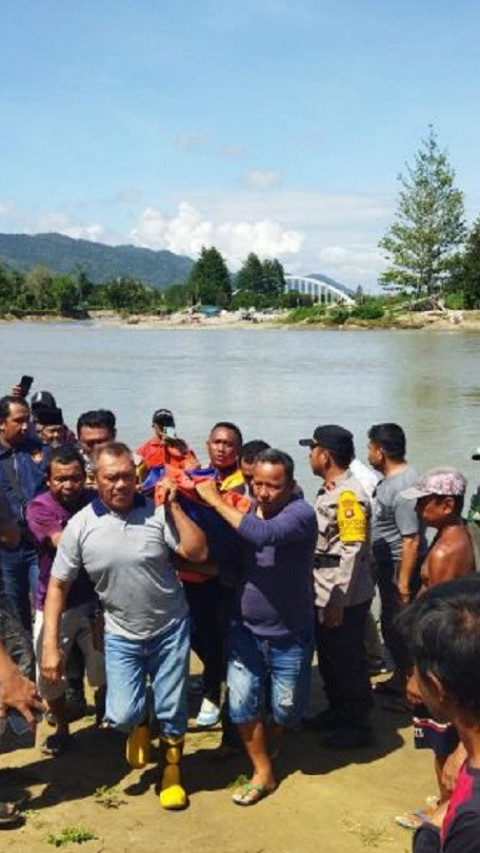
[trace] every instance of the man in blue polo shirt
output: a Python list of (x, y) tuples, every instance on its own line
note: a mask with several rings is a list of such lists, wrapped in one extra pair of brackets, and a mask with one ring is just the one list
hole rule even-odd
[(62, 659), (59, 647), (59, 625), (68, 587), (83, 566), (93, 582), (105, 613), (105, 650), (107, 681), (106, 716), (117, 728), (130, 732), (127, 744), (127, 759), (132, 766), (143, 767), (149, 760), (150, 735), (147, 722), (146, 683), (149, 677), (152, 688), (155, 715), (159, 722), (165, 763), (160, 794), (160, 804), (167, 809), (183, 808), (187, 803), (187, 796), (180, 782), (179, 766), (187, 720), (186, 692), (190, 651), (188, 610), (183, 591), (172, 562), (171, 551), (192, 562), (204, 562), (208, 556), (204, 534), (185, 514), (178, 503), (173, 486), (166, 489), (166, 505), (155, 509), (153, 502), (137, 494), (135, 464), (131, 452), (123, 443), (111, 442), (98, 449), (93, 458), (98, 497), (70, 520), (60, 540), (51, 575), (44, 612), (44, 636), (42, 660), (42, 675), (46, 682), (56, 683), (62, 675)]

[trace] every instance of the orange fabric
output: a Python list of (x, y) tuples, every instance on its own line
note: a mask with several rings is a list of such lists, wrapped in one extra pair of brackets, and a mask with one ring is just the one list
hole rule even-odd
[[(195, 502), (208, 506), (206, 502), (202, 500), (196, 491), (195, 484), (212, 478), (211, 474), (194, 474), (190, 475), (179, 469), (166, 466), (165, 476), (176, 484), (178, 491), (189, 499)], [(234, 507), (243, 513), (247, 513), (251, 505), (251, 500), (247, 495), (243, 495), (233, 490), (227, 490), (222, 492), (222, 497), (225, 502)], [(212, 578), (194, 570), (181, 569), (178, 574), (182, 582), (197, 583), (204, 583)], [(161, 479), (155, 488), (154, 495), (154, 501), (156, 506), (162, 505), (164, 501), (161, 486)]]
[(185, 442), (181, 441), (181, 445), (172, 443), (164, 444), (166, 443), (155, 436), (136, 449), (136, 453), (143, 458), (147, 468), (169, 465), (175, 468), (182, 469), (191, 469), (196, 468), (200, 465), (194, 452), (188, 446)]

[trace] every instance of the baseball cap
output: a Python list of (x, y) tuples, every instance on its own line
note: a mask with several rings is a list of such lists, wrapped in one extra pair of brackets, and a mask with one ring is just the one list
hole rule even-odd
[(153, 413), (152, 420), (153, 423), (160, 426), (175, 427), (175, 422), (173, 414), (170, 410), (163, 408), (157, 410)]
[(299, 445), (311, 447), (320, 446), (333, 451), (340, 451), (347, 449), (353, 453), (353, 434), (348, 430), (339, 425), (327, 425), (319, 426), (314, 430), (313, 437), (299, 440)]
[(478, 447), (474, 454), (473, 454), (471, 458), (476, 461), (480, 461), (480, 447)]
[(56, 408), (56, 402), (54, 396), (50, 392), (46, 391), (38, 391), (32, 395), (31, 400), (31, 409), (40, 408)]
[(64, 424), (62, 410), (55, 407), (42, 407), (35, 410), (35, 419), (41, 426), (58, 426)]
[(452, 467), (440, 467), (427, 470), (417, 481), (415, 485), (401, 492), (401, 496), (408, 499), (417, 500), (420, 498), (433, 495), (444, 496), (460, 496), (464, 495), (467, 487), (467, 480), (461, 472)]

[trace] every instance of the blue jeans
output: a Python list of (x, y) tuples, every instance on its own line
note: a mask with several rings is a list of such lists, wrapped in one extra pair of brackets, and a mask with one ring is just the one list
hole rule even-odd
[(31, 546), (21, 545), (14, 550), (10, 551), (2, 549), (0, 555), (5, 596), (9, 599), (26, 631), (32, 636), (32, 609), (31, 596), (34, 597), (38, 579), (38, 556), (36, 550)]
[(273, 718), (278, 725), (286, 725), (300, 718), (304, 712), (308, 701), (313, 645), (313, 628), (293, 633), (286, 637), (260, 637), (239, 622), (232, 622), (228, 644), (228, 669), (227, 680), (229, 691), (229, 708), (232, 721), (238, 725), (253, 722), (261, 717), (267, 688), (269, 686)]
[(107, 633), (105, 639), (106, 673), (107, 683), (106, 716), (119, 730), (128, 731), (134, 726), (144, 721), (147, 715), (146, 692), (148, 677), (153, 691), (154, 711), (165, 737), (179, 737), (185, 734), (188, 718), (187, 697), (190, 645), (189, 640), (190, 632), (189, 617), (186, 616), (164, 632), (146, 640), (135, 640)]

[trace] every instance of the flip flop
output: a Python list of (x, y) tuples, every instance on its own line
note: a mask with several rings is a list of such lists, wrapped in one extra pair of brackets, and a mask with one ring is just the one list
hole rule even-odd
[(252, 784), (251, 782), (247, 782), (239, 787), (232, 796), (232, 800), (235, 804), (243, 806), (250, 806), (256, 804), (273, 792), (276, 788), (268, 788), (260, 784)]
[(431, 817), (428, 813), (420, 809), (409, 813), (405, 813), (395, 817), (395, 823), (403, 828), (414, 831), (416, 830), (425, 823), (430, 821)]

